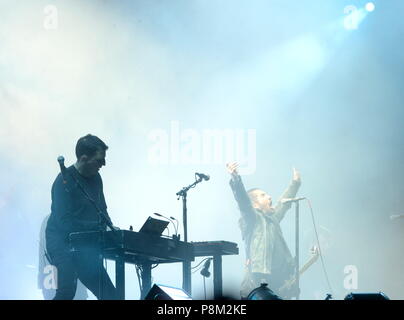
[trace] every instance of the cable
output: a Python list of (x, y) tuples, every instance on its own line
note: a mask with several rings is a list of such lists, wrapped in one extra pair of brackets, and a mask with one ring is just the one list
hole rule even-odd
[(168, 234), (168, 237), (170, 237), (170, 231), (168, 226), (164, 229), (167, 230)]
[(312, 220), (315, 232), (317, 242), (319, 251), (319, 253), (322, 264), (323, 271), (327, 282), (327, 284), (332, 295), (334, 295), (333, 290), (330, 283), (328, 275), (326, 269), (324, 261), (319, 239), (317, 229), (315, 222), (314, 213), (311, 204), (310, 200), (306, 198), (307, 201), (311, 212)]
[[(206, 258), (202, 260), (198, 263), (199, 264), (191, 268), (192, 269), (194, 269), (201, 265), (203, 262), (209, 259), (212, 259), (210, 257)], [(195, 270), (194, 272), (195, 272), (199, 270)]]
[[(167, 220), (173, 225), (175, 234), (176, 235), (178, 234), (177, 227), (173, 221), (174, 220), (176, 220), (178, 225), (178, 220), (173, 217), (171, 217), (169, 218), (159, 213), (152, 213), (155, 215), (159, 217), (161, 217)], [(168, 237), (170, 236), (169, 227), (168, 225), (166, 228), (168, 231)]]
[(175, 221), (176, 221), (176, 226), (174, 223), (175, 231), (175, 235), (178, 236), (178, 229), (179, 221), (174, 217), (170, 216), (170, 220), (171, 219)]
[(204, 276), (203, 278), (204, 290), (204, 294), (205, 300), (207, 300), (206, 291), (206, 281)]
[(143, 288), (141, 280), (141, 275), (142, 271), (140, 266), (136, 264), (135, 263), (135, 267), (138, 279), (139, 286), (140, 292), (143, 292)]

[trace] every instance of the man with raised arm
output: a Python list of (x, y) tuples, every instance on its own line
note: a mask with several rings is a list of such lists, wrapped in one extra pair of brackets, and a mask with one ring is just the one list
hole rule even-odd
[[(242, 298), (247, 298), (248, 294), (263, 283), (267, 283), (269, 288), (277, 295), (281, 297), (286, 293), (278, 291), (286, 281), (293, 277), (295, 270), (295, 263), (283, 236), (280, 224), (286, 213), (291, 207), (292, 202), (287, 200), (295, 197), (301, 184), (301, 179), (300, 174), (294, 167), (292, 181), (274, 207), (272, 204), (272, 197), (260, 188), (254, 188), (247, 191), (237, 170), (238, 168), (238, 163), (228, 163), (227, 168), (231, 176), (230, 184), (241, 214), (239, 224), (245, 246), (246, 254), (245, 273), (240, 292)], [(294, 295), (288, 291), (287, 296)]]

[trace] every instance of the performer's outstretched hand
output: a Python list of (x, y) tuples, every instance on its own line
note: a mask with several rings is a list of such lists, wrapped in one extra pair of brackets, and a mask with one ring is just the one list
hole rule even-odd
[(293, 167), (293, 181), (300, 182), (301, 182), (301, 177), (300, 172)]
[(237, 170), (239, 166), (237, 162), (230, 162), (232, 163), (227, 163), (226, 165), (228, 172), (233, 176), (231, 177), (236, 177), (238, 176), (238, 172)]

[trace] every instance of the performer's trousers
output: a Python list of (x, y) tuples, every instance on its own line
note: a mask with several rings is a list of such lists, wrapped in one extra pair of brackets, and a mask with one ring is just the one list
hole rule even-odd
[(77, 278), (99, 299), (112, 300), (116, 300), (116, 290), (109, 277), (105, 269), (102, 265), (102, 261), (99, 259), (99, 255), (93, 252), (87, 252), (85, 253), (75, 253), (51, 254), (50, 256), (52, 264), (56, 266), (57, 274), (57, 283), (56, 294), (53, 300), (72, 300), (75, 296), (77, 285)]

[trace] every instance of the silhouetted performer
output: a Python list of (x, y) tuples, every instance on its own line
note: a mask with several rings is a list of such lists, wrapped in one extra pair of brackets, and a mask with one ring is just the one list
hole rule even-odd
[(100, 266), (100, 261), (97, 249), (87, 251), (83, 253), (70, 253), (68, 237), (70, 233), (76, 232), (106, 230), (105, 223), (101, 224), (97, 210), (94, 206), (85, 196), (76, 183), (73, 177), (80, 183), (99, 208), (103, 211), (110, 221), (104, 196), (102, 180), (98, 170), (105, 165), (105, 157), (108, 146), (97, 137), (92, 135), (88, 135), (79, 139), (75, 148), (77, 160), (75, 164), (67, 168), (65, 175), (66, 183), (63, 182), (63, 176), (59, 174), (53, 184), (51, 194), (52, 203), (51, 212), (46, 229), (46, 243), (47, 253), (51, 263), (57, 270), (57, 285), (55, 299), (74, 299), (78, 278), (99, 300), (101, 291), (104, 299), (116, 299), (116, 291), (105, 269)]

